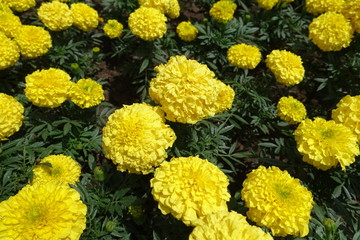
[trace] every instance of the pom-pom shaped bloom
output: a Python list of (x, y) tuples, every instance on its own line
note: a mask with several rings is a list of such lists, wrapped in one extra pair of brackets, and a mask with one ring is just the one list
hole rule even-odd
[(278, 115), (282, 120), (290, 124), (296, 124), (300, 122), (304, 119), (305, 119), (307, 113), (306, 110), (305, 106), (298, 100), (292, 97), (293, 96), (290, 96), (286, 97), (281, 97), (277, 105)]
[(74, 26), (83, 31), (90, 31), (94, 29), (98, 26), (99, 20), (98, 12), (94, 9), (88, 5), (84, 3), (74, 3), (70, 5), (71, 14), (72, 12), (73, 24)]
[(166, 64), (162, 64), (154, 68), (158, 74), (151, 81), (149, 91), (150, 96), (158, 105), (159, 103), (166, 114), (166, 118), (171, 121), (175, 121), (183, 123), (189, 123), (193, 124), (206, 117), (212, 116), (231, 107), (234, 97), (234, 91), (219, 80), (214, 78), (215, 74), (205, 65), (193, 60), (189, 60), (184, 56), (172, 56)]
[(128, 20), (128, 24), (130, 29), (133, 34), (137, 36), (146, 41), (152, 41), (158, 38), (162, 38), (164, 34), (165, 34), (167, 30), (166, 25), (167, 20), (164, 14), (159, 10), (154, 8), (144, 7), (140, 7), (130, 14)]
[(313, 19), (309, 26), (309, 39), (317, 46), (323, 51), (338, 51), (349, 46), (352, 39), (354, 30), (351, 25), (349, 21), (344, 16), (344, 15), (332, 12), (328, 12), (323, 14), (318, 17)]
[(73, 23), (72, 14), (67, 4), (56, 1), (52, 1), (54, 2), (43, 2), (41, 6), (39, 8), (37, 12), (40, 20), (43, 22), (46, 27), (53, 31), (59, 31), (64, 30), (70, 27)]
[(24, 91), (27, 98), (35, 105), (39, 107), (45, 107), (54, 108), (60, 106), (64, 101), (68, 99), (68, 92), (71, 86), (72, 82), (70, 81), (71, 77), (67, 73), (62, 70), (54, 68), (52, 68), (45, 70), (38, 70), (26, 76), (25, 79), (26, 87)]
[(104, 94), (104, 90), (103, 90), (101, 85), (95, 81), (89, 78), (87, 79), (80, 79), (76, 84), (72, 84), (69, 94), (70, 99), (78, 106), (82, 108), (89, 108), (95, 106), (99, 104), (105, 99)]
[(276, 4), (280, 2), (279, 0), (257, 0), (257, 2), (260, 7), (265, 9), (268, 10), (272, 9)]
[(230, 21), (233, 17), (235, 11), (237, 7), (237, 5), (233, 2), (230, 0), (220, 0), (213, 5), (209, 12), (211, 17), (212, 17), (217, 21), (222, 23), (226, 23)]
[(341, 12), (342, 9), (345, 3), (345, 0), (306, 0), (306, 8), (307, 12), (308, 12), (315, 15), (321, 14), (327, 12)]
[(130, 173), (147, 174), (153, 171), (154, 167), (158, 166), (167, 156), (166, 149), (172, 145), (176, 138), (174, 131), (165, 123), (164, 113), (158, 107), (154, 107), (144, 103), (125, 106), (111, 114), (108, 121), (103, 129), (103, 147), (106, 157), (112, 160), (116, 164), (119, 171), (129, 171)]
[(28, 10), (36, 5), (36, 1), (34, 0), (1, 0), (2, 2), (6, 4), (12, 9), (19, 12), (23, 12)]
[(116, 20), (115, 19), (112, 19), (108, 20), (106, 24), (105, 24), (103, 28), (105, 35), (107, 35), (110, 39), (116, 38), (120, 36), (123, 30), (123, 25)]
[(179, 37), (184, 41), (188, 42), (192, 41), (196, 38), (198, 33), (198, 29), (193, 25), (192, 25), (190, 21), (184, 21), (180, 23), (179, 23), (176, 28), (176, 31)]
[(4, 33), (0, 32), (0, 70), (6, 69), (7, 68), (15, 64), (18, 60), (20, 56), (20, 50), (16, 42), (7, 37)]
[(204, 217), (196, 227), (194, 228), (189, 237), (189, 240), (250, 240), (273, 240), (272, 236), (268, 233), (265, 233), (260, 227), (252, 226), (246, 221), (246, 217), (240, 214), (233, 211), (230, 212), (226, 211), (220, 211), (213, 214), (210, 214)]
[(14, 39), (17, 43), (19, 45), (21, 54), (27, 57), (32, 58), (38, 57), (43, 55), (47, 53), (50, 48), (52, 47), (52, 43), (51, 36), (48, 31), (46, 31), (43, 27), (28, 25), (22, 25), (17, 31), (14, 35)]
[(253, 46), (245, 44), (237, 44), (230, 47), (227, 52), (227, 58), (230, 64), (231, 64), (239, 68), (248, 69), (253, 69), (260, 63), (261, 59), (261, 53), (259, 49), (255, 46)]
[(23, 112), (24, 114), (24, 108), (21, 103), (20, 103), (13, 97), (3, 93), (0, 93), (0, 141), (3, 141), (8, 139), (6, 138), (12, 135), (19, 130), (23, 122), (24, 117)]
[(0, 23), (1, 21), (0, 28), (0, 32), (4, 32), (7, 37), (13, 37), (15, 32), (20, 28), (22, 24), (21, 23), (20, 18), (12, 13), (11, 10), (9, 11), (0, 11)]
[(301, 122), (294, 133), (297, 144), (298, 151), (303, 155), (303, 160), (321, 170), (327, 170), (330, 168), (336, 166), (339, 162), (343, 171), (345, 168), (355, 161), (355, 157), (360, 154), (357, 142), (357, 136), (347, 127), (332, 120), (328, 121), (321, 118), (315, 118), (314, 120), (306, 119)]
[(167, 214), (171, 213), (175, 218), (181, 220), (187, 225), (196, 226), (197, 222), (206, 215), (220, 211), (227, 211), (227, 207), (226, 203), (230, 198), (227, 188), (229, 181), (225, 174), (215, 165), (204, 159), (202, 159), (197, 156), (173, 158), (169, 162), (165, 161), (154, 171), (154, 176), (150, 181), (152, 189), (152, 194), (154, 198), (158, 203), (159, 208), (163, 214)]
[(35, 184), (39, 182), (43, 183), (50, 182), (61, 182), (65, 184), (70, 184), (75, 185), (79, 180), (81, 172), (81, 168), (79, 165), (72, 157), (60, 154), (58, 155), (50, 155), (42, 159), (38, 165), (33, 169), (33, 177), (32, 184)]
[(300, 179), (292, 178), (287, 171), (283, 171), (276, 167), (265, 168), (264, 166), (260, 166), (247, 175), (247, 177), (243, 183), (243, 188), (241, 192), (242, 198), (245, 202), (245, 205), (248, 209), (247, 216), (258, 225), (268, 227), (274, 236), (282, 236), (291, 235), (303, 237), (307, 235), (309, 231), (308, 225), (311, 218), (310, 214), (312, 209), (313, 200), (311, 192), (305, 187), (300, 184)]
[(357, 137), (360, 144), (360, 95), (354, 96), (346, 95), (348, 96), (343, 97), (336, 106), (338, 107), (332, 111), (332, 118), (335, 122), (340, 123), (350, 128)]
[(155, 8), (159, 10), (163, 13), (167, 15), (169, 17), (173, 19), (179, 17), (180, 13), (180, 6), (178, 2), (178, 0), (138, 0), (140, 6), (152, 8)]
[(349, 0), (347, 1), (346, 1), (342, 10), (342, 13), (348, 20), (349, 18), (354, 29), (357, 33), (360, 33), (360, 0)]
[(86, 226), (86, 215), (87, 207), (80, 199), (80, 194), (75, 190), (66, 185), (55, 182), (48, 182), (31, 185), (27, 185), (14, 196), (0, 203), (0, 239), (61, 239), (78, 240)]
[(305, 70), (303, 66), (301, 57), (291, 52), (284, 50), (274, 50), (265, 58), (266, 65), (272, 72), (275, 75), (276, 81), (287, 86), (295, 85), (301, 82), (304, 78)]

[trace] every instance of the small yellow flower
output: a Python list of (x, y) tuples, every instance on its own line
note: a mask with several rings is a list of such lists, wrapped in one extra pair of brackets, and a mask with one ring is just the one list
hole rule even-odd
[(15, 64), (18, 60), (20, 56), (20, 50), (16, 42), (9, 38), (3, 33), (0, 30), (0, 70), (1, 70), (5, 69)]
[(211, 16), (217, 21), (222, 23), (226, 23), (230, 21), (233, 17), (234, 14), (237, 7), (237, 5), (233, 2), (230, 0), (220, 0), (214, 4), (210, 10), (210, 16)]
[(73, 21), (73, 25), (79, 29), (83, 31), (90, 31), (94, 29), (98, 26), (99, 21), (98, 20), (99, 16), (97, 11), (88, 5), (80, 2), (81, 3), (75, 3), (71, 4), (70, 8), (72, 15)]
[(302, 121), (306, 116), (306, 109), (304, 105), (299, 101), (291, 96), (287, 97), (281, 97), (277, 105), (278, 115), (282, 120), (290, 124), (296, 124)]
[(257, 0), (257, 2), (260, 7), (265, 9), (268, 10), (272, 9), (274, 6), (280, 2), (280, 0)]
[(321, 14), (327, 12), (341, 12), (342, 9), (345, 4), (345, 0), (307, 0), (305, 1), (306, 5), (306, 11), (312, 14), (315, 15)]
[(111, 39), (116, 38), (120, 36), (123, 30), (123, 25), (116, 20), (114, 19), (109, 19), (105, 25), (104, 25), (103, 29), (105, 34)]
[(36, 5), (36, 1), (34, 0), (1, 0), (2, 2), (6, 4), (12, 9), (18, 12), (23, 12), (28, 10)]
[(192, 25), (190, 21), (183, 21), (177, 25), (176, 31), (179, 37), (184, 41), (188, 42), (192, 41), (196, 38), (198, 33), (198, 29), (193, 25)]
[(67, 4), (56, 1), (52, 1), (54, 2), (43, 2), (41, 6), (39, 8), (37, 12), (40, 20), (44, 23), (44, 25), (52, 31), (59, 31), (64, 30), (70, 27), (73, 23), (72, 14)]
[(105, 99), (104, 94), (104, 90), (103, 90), (101, 85), (95, 81), (89, 78), (87, 79), (80, 79), (76, 84), (72, 84), (69, 93), (69, 97), (71, 101), (72, 101), (78, 106), (82, 108), (89, 108), (95, 106), (99, 104)]
[(23, 122), (24, 117), (23, 112), (24, 114), (24, 108), (21, 103), (20, 103), (13, 97), (3, 93), (0, 93), (0, 141), (4, 141), (5, 140), (19, 130)]
[(354, 29), (357, 33), (360, 33), (360, 0), (349, 0), (345, 2), (345, 3), (341, 13), (348, 19), (350, 19), (352, 25)]
[(0, 11), (0, 23), (1, 21), (0, 28), (0, 32), (3, 32), (6, 36), (11, 38), (13, 37), (15, 32), (22, 26), (22, 24), (19, 17), (15, 15), (10, 11)]
[(227, 52), (227, 58), (230, 64), (231, 64), (239, 68), (248, 69), (253, 69), (260, 63), (261, 59), (261, 53), (259, 49), (255, 46), (253, 46), (245, 44), (237, 44), (230, 47)]

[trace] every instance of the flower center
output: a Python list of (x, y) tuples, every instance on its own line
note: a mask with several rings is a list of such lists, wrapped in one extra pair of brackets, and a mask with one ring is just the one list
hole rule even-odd
[(55, 177), (59, 176), (60, 174), (61, 176), (61, 170), (59, 168), (55, 168), (51, 170), (51, 175)]
[(32, 223), (38, 224), (46, 220), (47, 211), (46, 210), (42, 204), (36, 204), (32, 205), (26, 214), (27, 219)]
[(291, 195), (291, 188), (289, 186), (282, 184), (276, 184), (275, 186), (275, 190), (280, 197), (280, 198), (284, 199), (288, 199)]
[(323, 131), (322, 130), (321, 134), (323, 138), (329, 139), (333, 138), (334, 134), (334, 131), (331, 129), (327, 129)]

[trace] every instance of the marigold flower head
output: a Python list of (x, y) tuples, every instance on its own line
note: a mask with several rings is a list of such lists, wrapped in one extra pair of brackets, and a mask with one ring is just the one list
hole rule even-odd
[(192, 25), (190, 21), (183, 21), (177, 25), (176, 30), (177, 33), (181, 40), (188, 42), (192, 41), (196, 38), (198, 33), (198, 29), (193, 25)]
[(332, 118), (336, 123), (340, 123), (346, 126), (351, 129), (358, 139), (359, 144), (360, 142), (360, 95), (354, 96), (346, 95), (348, 96), (343, 97), (339, 102), (336, 109), (332, 110)]
[(344, 16), (344, 15), (332, 12), (328, 12), (323, 14), (318, 17), (313, 19), (309, 26), (309, 39), (317, 46), (323, 51), (338, 51), (349, 46), (352, 39), (354, 30), (351, 25), (349, 21)]
[(172, 146), (176, 138), (174, 131), (165, 123), (164, 113), (158, 107), (154, 107), (144, 103), (141, 104), (137, 103), (132, 105), (126, 105), (122, 108), (117, 110), (109, 116), (108, 121), (103, 129), (103, 147), (106, 157), (112, 160), (116, 164), (119, 171), (129, 171), (130, 173), (147, 174), (153, 171), (154, 167), (158, 166), (161, 162), (165, 160), (167, 156), (166, 149)]
[(49, 182), (47, 183), (40, 183), (26, 186), (15, 195), (0, 203), (0, 239), (64, 239), (75, 240), (79, 239), (86, 226), (86, 215), (87, 207), (80, 199), (80, 194), (75, 190), (66, 185), (55, 182)]
[(178, 2), (178, 0), (138, 0), (140, 6), (152, 8), (155, 8), (159, 10), (164, 14), (173, 19), (179, 17), (180, 13), (180, 6)]
[(239, 68), (248, 69), (253, 69), (260, 63), (261, 59), (261, 53), (259, 49), (255, 46), (253, 46), (245, 44), (237, 44), (230, 47), (227, 52), (227, 58), (230, 64), (231, 64)]
[(173, 158), (169, 162), (165, 161), (154, 171), (154, 177), (149, 181), (152, 188), (152, 194), (154, 198), (158, 203), (158, 207), (164, 215), (171, 213), (177, 219), (181, 220), (187, 225), (194, 226), (202, 218), (209, 214), (221, 211), (227, 211), (227, 207), (226, 203), (230, 198), (227, 188), (229, 181), (226, 175), (215, 165), (209, 162), (205, 159), (202, 159), (196, 156)]
[(51, 68), (46, 70), (38, 70), (26, 76), (25, 79), (26, 87), (24, 91), (27, 98), (35, 105), (39, 107), (45, 107), (54, 108), (60, 106), (64, 101), (68, 99), (68, 93), (71, 86), (71, 77), (67, 73), (60, 69)]
[(77, 162), (70, 156), (66, 156), (62, 154), (57, 155), (50, 155), (42, 159), (38, 165), (33, 169), (33, 177), (32, 184), (40, 183), (53, 182), (61, 182), (65, 184), (70, 184), (75, 185), (79, 180), (81, 172), (81, 168)]
[(272, 235), (277, 236), (284, 236), (289, 235), (305, 237), (309, 231), (308, 223), (311, 218), (310, 214), (312, 209), (313, 201), (311, 192), (305, 187), (300, 184), (300, 180), (292, 177), (287, 171), (283, 171), (274, 166), (267, 168), (260, 166), (247, 175), (247, 177), (243, 183), (243, 188), (241, 192), (242, 198), (245, 201), (245, 205), (248, 209), (247, 216), (258, 225), (267, 227), (272, 230)]
[(277, 104), (278, 116), (284, 121), (290, 124), (296, 124), (300, 122), (304, 119), (305, 119), (307, 113), (306, 110), (305, 106), (299, 101), (291, 96), (287, 96), (289, 97), (282, 97)]
[(67, 4), (56, 1), (52, 1), (54, 2), (43, 2), (41, 6), (39, 7), (37, 12), (40, 20), (44, 23), (44, 25), (52, 31), (59, 31), (64, 30), (72, 26), (73, 23), (72, 14)]
[(226, 23), (230, 21), (233, 17), (234, 14), (237, 7), (237, 5), (233, 2), (230, 0), (220, 0), (213, 5), (209, 12), (211, 17), (212, 17), (217, 21), (222, 23)]
[(246, 221), (246, 217), (240, 214), (233, 211), (230, 212), (226, 211), (220, 211), (215, 213), (205, 216), (195, 228), (194, 228), (189, 237), (189, 240), (236, 240), (234, 239), (243, 240), (273, 240), (272, 236), (268, 233), (265, 233), (260, 227), (252, 226)]
[(69, 92), (69, 96), (71, 100), (72, 101), (78, 106), (82, 108), (89, 108), (95, 106), (99, 104), (105, 99), (104, 94), (104, 90), (103, 90), (101, 85), (95, 81), (89, 78), (87, 79), (81, 79), (76, 83), (72, 84)]
[(234, 97), (234, 91), (219, 80), (214, 78), (215, 74), (205, 65), (200, 63), (195, 60), (189, 60), (184, 56), (172, 56), (166, 64), (162, 64), (154, 68), (158, 74), (150, 81), (149, 96), (158, 104), (160, 104), (165, 113), (168, 120), (177, 122), (194, 124), (202, 119), (219, 113), (231, 107)]
[(109, 20), (108, 20), (106, 24), (105, 24), (103, 28), (105, 35), (107, 35), (111, 39), (119, 37), (123, 31), (123, 25), (116, 20), (115, 19), (111, 19)]
[(98, 20), (99, 16), (97, 11), (88, 5), (80, 2), (81, 3), (75, 3), (71, 4), (70, 8), (72, 15), (73, 21), (73, 25), (79, 29), (83, 31), (90, 31), (94, 29), (98, 26), (99, 21)]
[(280, 2), (280, 0), (257, 0), (257, 2), (260, 7), (265, 9), (268, 10), (272, 9), (276, 4)]
[(297, 144), (298, 151), (303, 155), (303, 160), (321, 170), (326, 170), (336, 166), (339, 162), (343, 171), (345, 168), (355, 161), (355, 157), (360, 154), (359, 147), (357, 143), (357, 136), (347, 127), (332, 120), (328, 121), (321, 118), (315, 118), (314, 120), (306, 119), (301, 122), (294, 133)]
[(167, 30), (166, 23), (167, 20), (164, 14), (159, 10), (155, 8), (144, 7), (140, 7), (130, 14), (128, 20), (128, 24), (130, 29), (133, 34), (137, 36), (146, 41), (153, 41), (158, 38), (162, 38), (164, 34), (165, 34)]
[(3, 93), (0, 93), (0, 107), (1, 105), (0, 112), (0, 141), (8, 140), (7, 139), (7, 137), (9, 137), (19, 130), (23, 122), (24, 117), (23, 112), (24, 114), (24, 108), (21, 103), (20, 103), (13, 97)]
[(70, 0), (50, 0), (53, 1), (64, 2), (68, 2)]
[(306, 5), (306, 11), (312, 14), (315, 15), (321, 14), (327, 12), (341, 12), (342, 9), (345, 3), (345, 0), (307, 0), (305, 1)]
[(8, 37), (13, 37), (15, 32), (20, 28), (22, 24), (19, 17), (15, 15), (10, 11), (0, 11), (0, 23), (1, 21), (0, 28), (0, 32), (2, 32)]
[(34, 0), (1, 0), (2, 2), (6, 4), (12, 9), (18, 12), (23, 12), (28, 10), (36, 5), (36, 1)]
[(273, 50), (266, 58), (265, 62), (267, 67), (271, 70), (271, 72), (275, 75), (276, 81), (287, 86), (292, 86), (297, 84), (301, 82), (304, 78), (305, 70), (303, 66), (301, 57), (291, 52), (284, 50)]
[(6, 69), (7, 68), (15, 64), (18, 60), (20, 56), (20, 50), (16, 42), (6, 36), (4, 33), (0, 32), (0, 70)]
[(348, 19), (350, 19), (352, 25), (354, 29), (357, 33), (360, 33), (360, 0), (349, 0), (345, 2), (345, 3), (341, 13)]

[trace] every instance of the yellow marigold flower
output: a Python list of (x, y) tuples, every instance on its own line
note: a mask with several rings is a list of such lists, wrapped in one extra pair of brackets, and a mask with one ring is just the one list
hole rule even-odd
[(231, 212), (225, 211), (220, 211), (215, 213), (205, 216), (195, 228), (194, 228), (189, 237), (189, 240), (254, 240), (273, 240), (272, 236), (268, 233), (265, 233), (260, 227), (252, 226), (246, 221), (246, 217), (236, 212), (232, 211)]
[(202, 159), (197, 156), (173, 158), (169, 162), (165, 161), (154, 171), (154, 177), (149, 181), (152, 188), (152, 194), (154, 198), (158, 203), (158, 207), (164, 215), (171, 213), (177, 219), (181, 220), (187, 225), (196, 226), (199, 220), (209, 214), (221, 211), (227, 211), (227, 207), (226, 203), (230, 198), (227, 188), (229, 181), (226, 175), (215, 165), (204, 159)]
[(15, 64), (18, 60), (20, 56), (20, 50), (16, 42), (7, 37), (4, 33), (0, 32), (0, 70), (6, 69), (7, 68)]
[(312, 194), (307, 188), (301, 185), (300, 180), (292, 177), (287, 171), (283, 171), (274, 166), (267, 168), (260, 166), (247, 175), (247, 177), (243, 183), (243, 188), (241, 191), (242, 198), (245, 202), (245, 205), (248, 209), (247, 216), (258, 225), (267, 227), (272, 230), (272, 235), (277, 236), (282, 236), (291, 235), (305, 237), (309, 232), (309, 223), (313, 202)]
[(73, 23), (74, 26), (83, 31), (90, 31), (94, 29), (98, 26), (99, 21), (98, 20), (99, 16), (97, 11), (88, 5), (84, 3), (75, 3), (71, 4), (70, 9), (72, 13)]
[(15, 195), (0, 203), (0, 239), (64, 239), (75, 240), (79, 239), (86, 226), (86, 217), (87, 207), (80, 199), (80, 194), (75, 190), (66, 185), (55, 182), (49, 182), (47, 183), (40, 183), (26, 186)]
[(309, 26), (309, 39), (317, 46), (323, 51), (338, 51), (349, 46), (352, 39), (354, 30), (351, 25), (349, 21), (344, 16), (344, 15), (332, 12), (328, 12), (323, 14), (318, 17), (313, 19)]
[(179, 23), (176, 28), (176, 31), (179, 37), (184, 41), (188, 42), (192, 41), (196, 38), (198, 33), (198, 29), (193, 25), (192, 25), (190, 21), (184, 21), (180, 23)]
[(19, 130), (23, 122), (24, 117), (23, 112), (24, 114), (24, 108), (21, 103), (20, 103), (13, 97), (3, 93), (0, 93), (0, 141), (8, 140), (7, 139), (7, 137), (9, 137)]
[(212, 17), (217, 21), (222, 23), (226, 23), (230, 21), (233, 17), (235, 11), (237, 7), (237, 5), (233, 2), (230, 0), (220, 0), (213, 5), (209, 12), (211, 17)]
[(150, 81), (149, 96), (158, 104), (160, 104), (165, 113), (168, 120), (177, 122), (194, 124), (202, 119), (219, 113), (231, 107), (234, 97), (234, 93), (232, 89), (220, 81), (214, 78), (215, 74), (205, 65), (200, 63), (195, 60), (189, 60), (184, 56), (172, 56), (166, 64), (162, 64), (154, 68), (158, 74)]
[(64, 2), (68, 2), (70, 0), (50, 0), (53, 1)]
[(76, 84), (72, 84), (69, 94), (70, 99), (78, 106), (82, 108), (89, 108), (95, 106), (99, 104), (105, 99), (104, 94), (104, 90), (103, 90), (101, 85), (95, 81), (89, 78), (87, 79), (80, 79)]
[(138, 9), (131, 13), (128, 19), (128, 24), (130, 29), (133, 34), (137, 36), (146, 41), (153, 41), (158, 38), (162, 38), (164, 34), (165, 34), (167, 30), (166, 23), (167, 20), (164, 14), (160, 10), (153, 8), (143, 7), (138, 8)]
[(166, 9), (165, 13), (169, 18), (174, 19), (180, 16), (180, 6), (178, 0), (169, 0), (169, 4), (167, 10)]
[(28, 10), (36, 5), (36, 1), (34, 0), (1, 0), (2, 2), (6, 4), (12, 9), (18, 12), (23, 12)]
[(41, 6), (39, 7), (37, 12), (40, 20), (44, 23), (44, 25), (50, 29), (52, 31), (59, 31), (64, 30), (72, 26), (73, 23), (72, 14), (67, 4), (56, 1), (52, 1), (54, 2), (43, 2)]
[(360, 33), (360, 0), (349, 0), (347, 1), (346, 1), (342, 10), (342, 13), (348, 20), (349, 18), (354, 29), (357, 33)]
[(257, 2), (260, 7), (265, 9), (268, 10), (272, 9), (276, 4), (280, 2), (279, 0), (257, 0)]
[(57, 155), (50, 155), (42, 159), (38, 165), (33, 169), (33, 177), (32, 184), (40, 183), (44, 183), (52, 181), (53, 182), (62, 182), (62, 183), (75, 185), (79, 180), (81, 172), (81, 168), (77, 162), (70, 156), (66, 156), (61, 154)]
[(54, 108), (60, 106), (64, 101), (68, 99), (68, 93), (71, 86), (71, 77), (67, 73), (60, 69), (51, 68), (46, 70), (38, 70), (26, 76), (25, 79), (26, 87), (24, 91), (27, 98), (35, 105), (39, 107), (45, 107)]
[(343, 97), (339, 102), (336, 109), (332, 110), (332, 118), (336, 123), (340, 123), (350, 128), (357, 137), (360, 144), (360, 95), (354, 96), (346, 95), (348, 96)]
[(289, 97), (282, 97), (277, 104), (278, 115), (280, 119), (290, 124), (296, 124), (300, 122), (304, 119), (305, 119), (307, 113), (306, 110), (305, 106), (299, 101), (291, 96), (287, 96)]
[(167, 158), (166, 149), (172, 146), (176, 138), (174, 131), (165, 123), (164, 113), (158, 107), (154, 107), (144, 103), (141, 104), (138, 103), (127, 106), (127, 105), (111, 114), (108, 121), (103, 129), (103, 147), (106, 157), (112, 160), (116, 164), (119, 171), (129, 171), (130, 173), (147, 174), (153, 171), (154, 167), (158, 166), (161, 162)]
[(120, 36), (123, 30), (123, 25), (116, 20), (114, 19), (109, 19), (105, 25), (104, 25), (103, 29), (105, 34), (111, 39), (116, 38)]
[(345, 0), (306, 0), (306, 8), (307, 12), (308, 12), (315, 15), (321, 14), (327, 12), (341, 12), (342, 9), (345, 3)]
[(173, 19), (179, 17), (180, 13), (180, 6), (178, 2), (178, 0), (138, 0), (140, 6), (144, 7), (155, 8), (161, 11), (162, 13), (167, 15), (168, 17)]
[(274, 50), (265, 58), (266, 65), (272, 72), (275, 75), (276, 81), (287, 86), (292, 86), (297, 84), (301, 82), (304, 78), (305, 70), (303, 66), (301, 57), (291, 52), (284, 50)]
[(0, 11), (0, 23), (1, 21), (0, 28), (0, 32), (2, 32), (8, 37), (13, 37), (15, 32), (20, 28), (22, 24), (19, 17), (15, 15), (10, 11)]
[(294, 133), (297, 144), (298, 151), (303, 155), (303, 160), (321, 170), (326, 170), (336, 166), (339, 162), (343, 171), (345, 168), (355, 161), (355, 157), (360, 154), (359, 147), (357, 143), (357, 136), (347, 127), (332, 120), (328, 121), (321, 118), (316, 118), (313, 120), (307, 119), (303, 120), (297, 128)]
[(261, 59), (261, 53), (259, 49), (255, 46), (253, 46), (245, 44), (237, 44), (230, 47), (227, 52), (227, 58), (230, 64), (231, 64), (239, 68), (248, 69), (253, 69), (260, 63)]

